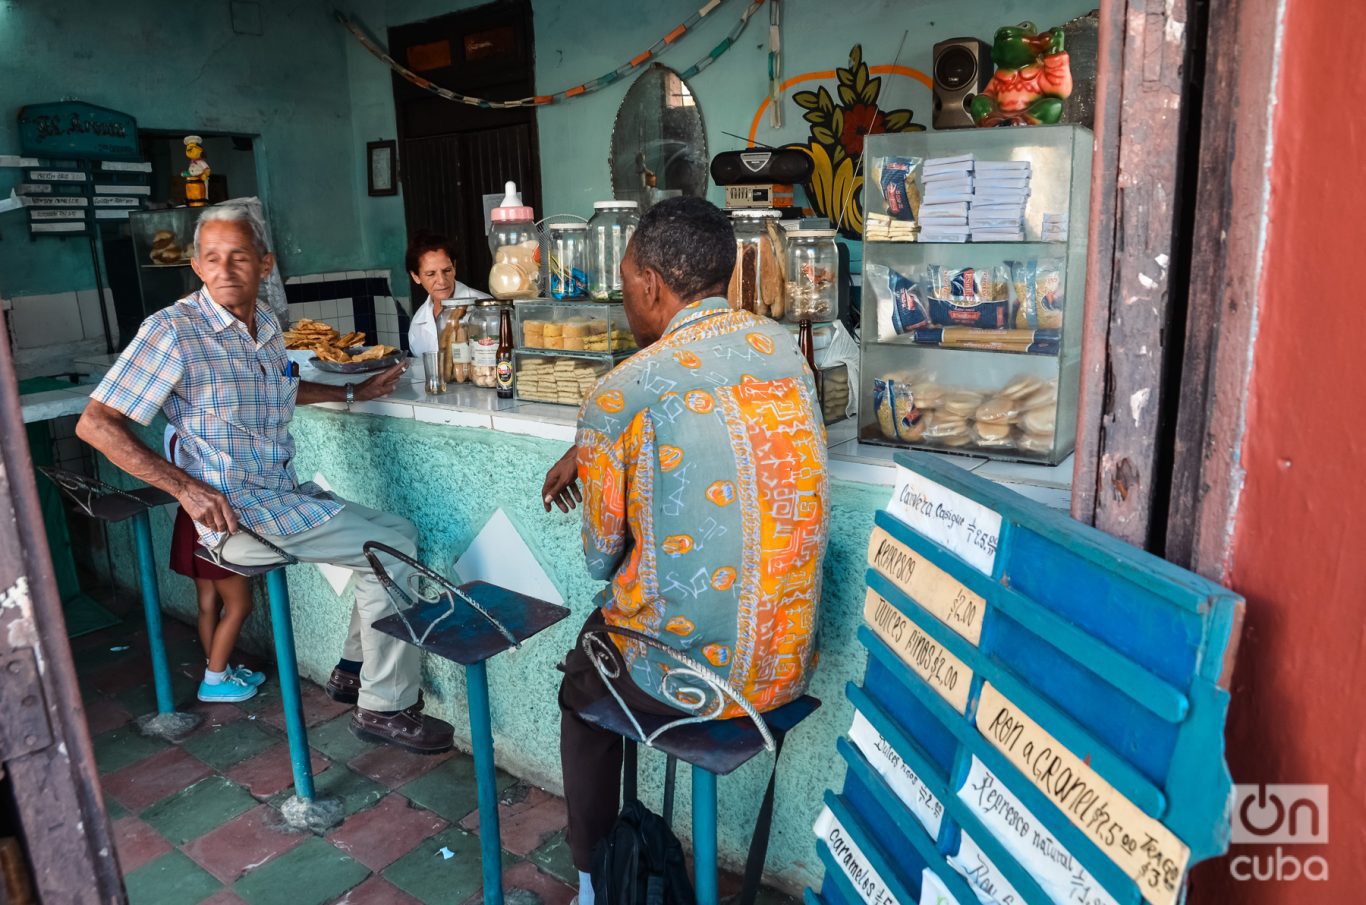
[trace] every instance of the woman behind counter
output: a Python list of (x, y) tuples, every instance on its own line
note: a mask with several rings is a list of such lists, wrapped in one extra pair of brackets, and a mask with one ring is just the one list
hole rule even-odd
[(453, 307), (462, 307), (477, 300), (492, 298), (487, 294), (471, 288), (455, 279), (454, 248), (449, 239), (442, 235), (423, 231), (413, 235), (405, 255), (405, 265), (412, 280), (420, 285), (428, 294), (427, 299), (414, 312), (409, 331), (409, 347), (412, 354), (419, 358), (425, 352), (438, 351), (437, 316), (442, 303), (452, 301), (460, 303)]

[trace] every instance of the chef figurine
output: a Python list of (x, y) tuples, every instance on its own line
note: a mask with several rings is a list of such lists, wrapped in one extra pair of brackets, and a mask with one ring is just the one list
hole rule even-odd
[(194, 208), (207, 205), (208, 184), (211, 171), (209, 165), (203, 158), (202, 138), (197, 135), (188, 135), (183, 140), (185, 147), (185, 155), (189, 160), (188, 169), (181, 174), (186, 179), (185, 194), (187, 205)]

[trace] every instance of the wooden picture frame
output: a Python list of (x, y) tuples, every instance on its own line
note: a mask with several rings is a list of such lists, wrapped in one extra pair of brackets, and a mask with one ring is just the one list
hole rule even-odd
[(367, 143), (367, 172), (368, 194), (372, 196), (390, 196), (398, 194), (396, 140), (383, 140)]

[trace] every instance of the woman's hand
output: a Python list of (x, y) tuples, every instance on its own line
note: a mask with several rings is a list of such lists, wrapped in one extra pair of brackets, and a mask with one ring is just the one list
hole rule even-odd
[(546, 512), (550, 512), (552, 504), (558, 506), (561, 511), (566, 513), (575, 508), (578, 502), (582, 502), (582, 496), (577, 484), (577, 446), (571, 446), (568, 450), (547, 473), (542, 490), (543, 505)]

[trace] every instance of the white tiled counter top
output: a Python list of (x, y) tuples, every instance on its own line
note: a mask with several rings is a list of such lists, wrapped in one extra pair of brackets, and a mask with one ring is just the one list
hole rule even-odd
[[(384, 399), (354, 403), (351, 410), (355, 413), (410, 419), (436, 425), (481, 428), (569, 443), (573, 443), (577, 413), (574, 408), (498, 398), (493, 390), (469, 385), (452, 385), (445, 394), (429, 395), (425, 392), (419, 367), (413, 367), (395, 392)], [(1073, 457), (1054, 467), (993, 461), (969, 456), (938, 454), (944, 461), (986, 477), (1050, 507), (1065, 510), (1069, 507)], [(891, 486), (895, 480), (894, 449), (856, 441), (856, 421), (850, 419), (828, 427), (830, 475), (836, 479)], [(94, 378), (105, 373), (117, 356), (97, 356), (76, 359), (77, 370)], [(356, 376), (332, 374), (305, 367), (301, 377), (314, 382), (338, 384), (356, 380)], [(83, 409), (90, 386), (52, 392), (80, 396), (79, 407), (59, 414), (72, 414)], [(345, 411), (344, 403), (319, 403), (318, 407)], [(38, 394), (23, 398), (27, 422), (29, 399), (53, 394)]]

